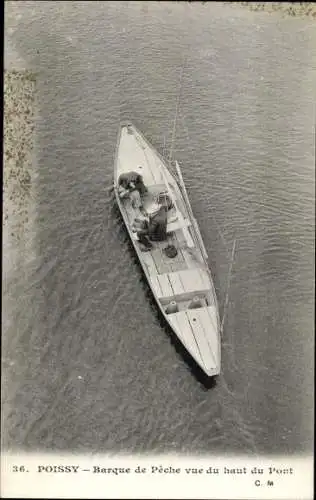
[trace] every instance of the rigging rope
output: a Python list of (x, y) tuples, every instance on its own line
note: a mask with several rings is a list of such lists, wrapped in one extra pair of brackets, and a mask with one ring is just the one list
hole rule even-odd
[(177, 119), (179, 107), (180, 105), (180, 101), (184, 71), (188, 56), (188, 50), (186, 54), (184, 57), (180, 76), (179, 89), (177, 98), (176, 109), (173, 127), (171, 145), (169, 155), (169, 164), (170, 162), (171, 164), (173, 151), (176, 132)]
[[(218, 223), (217, 222), (215, 217), (213, 213), (211, 213), (211, 217), (212, 217), (214, 221), (221, 239), (223, 243), (227, 256), (229, 255), (229, 251), (228, 248), (227, 243), (222, 232)], [(185, 121), (184, 116), (180, 113), (181, 120), (186, 133), (187, 139), (187, 143), (191, 149), (192, 153), (194, 153), (194, 151), (189, 134), (188, 128), (186, 125)], [(193, 161), (196, 162), (196, 156), (193, 154)]]

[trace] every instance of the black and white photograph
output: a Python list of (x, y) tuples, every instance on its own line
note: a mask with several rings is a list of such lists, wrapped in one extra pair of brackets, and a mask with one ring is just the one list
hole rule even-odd
[[(289, 481), (295, 481), (290, 459), (312, 459), (314, 435), (314, 328), (316, 8), (312, 3), (143, 1), (24, 1), (5, 1), (4, 14), (3, 246), (2, 297), (2, 455), (27, 456), (49, 455), (57, 458), (34, 462), (39, 481), (52, 476), (57, 483), (65, 470), (58, 456), (200, 457), (212, 465), (211, 457), (236, 459), (233, 468), (223, 462), (222, 481), (231, 481), (230, 498), (247, 498), (234, 492), (234, 478), (248, 480), (255, 498), (278, 498), (272, 487), (257, 484), (236, 458), (264, 460), (270, 463), (269, 480), (283, 481), (283, 500), (294, 498)], [(22, 460), (1, 468), (3, 497), (10, 497), (18, 483), (34, 473)], [(83, 476), (86, 483), (110, 472), (99, 465), (89, 468), (89, 458)], [(210, 477), (208, 491), (196, 491), (196, 498), (215, 498)], [(66, 463), (76, 482), (76, 458)], [(284, 457), (282, 468), (273, 470), (274, 457)], [(114, 490), (99, 498), (115, 498), (122, 494)], [(159, 464), (151, 470), (159, 487)], [(51, 498), (42, 482), (41, 498)], [(62, 498), (75, 498), (73, 490), (68, 490)], [(150, 498), (167, 498), (155, 490)], [(174, 491), (169, 498), (185, 498)], [(125, 498), (139, 498), (131, 490)]]

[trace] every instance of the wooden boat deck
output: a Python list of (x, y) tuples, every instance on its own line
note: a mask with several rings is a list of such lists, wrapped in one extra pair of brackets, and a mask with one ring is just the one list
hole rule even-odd
[[(143, 177), (145, 185), (150, 189), (159, 189), (159, 187), (165, 187), (165, 181), (162, 174), (162, 170), (164, 167), (163, 163), (159, 157), (152, 148), (148, 146), (141, 135), (137, 132), (135, 128), (123, 127), (121, 133), (120, 146), (117, 157), (117, 170), (120, 174), (125, 173), (131, 170), (131, 163), (133, 166), (133, 170), (139, 172)], [(178, 191), (176, 195), (182, 212), (185, 212), (184, 204)], [(168, 179), (174, 183), (172, 176), (166, 172)], [(135, 140), (136, 142), (138, 147), (135, 147)], [(177, 192), (177, 186), (174, 186)]]
[[(145, 184), (148, 186), (162, 184), (164, 183), (156, 157), (150, 149), (151, 148), (146, 148), (145, 144), (134, 130), (131, 134), (126, 126), (122, 131), (120, 148), (118, 156), (118, 168), (121, 173), (126, 172), (130, 170), (130, 162), (137, 166), (142, 172)], [(139, 147), (135, 148), (135, 138), (138, 143)], [(143, 169), (142, 165), (146, 165), (146, 168)]]
[[(154, 206), (158, 193), (167, 192), (174, 202), (174, 209), (168, 210), (167, 238), (164, 242), (154, 241), (152, 250), (142, 251), (142, 247), (132, 229), (132, 225), (136, 217), (142, 216), (141, 212), (133, 207), (129, 198), (117, 198), (129, 232), (151, 288), (159, 306), (173, 330), (194, 358), (209, 376), (219, 373), (220, 359), (219, 324), (215, 293), (209, 272), (203, 256), (194, 225), (178, 185), (159, 155), (133, 126), (122, 126), (120, 133), (119, 146), (117, 152), (115, 174), (115, 184), (122, 173), (135, 171), (141, 174), (148, 191), (143, 200), (143, 206), (149, 213)], [(163, 251), (169, 244), (177, 248), (177, 255), (171, 259)]]
[[(183, 311), (168, 315), (168, 319), (171, 325), (174, 329), (182, 342), (200, 364), (206, 366), (216, 366), (219, 354), (213, 346), (217, 346), (218, 342), (216, 335), (217, 331), (216, 306), (211, 306), (198, 309)], [(210, 330), (210, 324), (214, 326)], [(213, 348), (209, 348), (211, 344)]]
[[(132, 161), (134, 170), (141, 174), (148, 191), (143, 200), (144, 207), (149, 209), (154, 203), (157, 195), (162, 192), (167, 191), (166, 178), (173, 192), (173, 196), (181, 213), (182, 220), (180, 224), (172, 219), (174, 215), (173, 211), (168, 212), (168, 218), (172, 220), (167, 227), (167, 240), (162, 242), (154, 242), (151, 251), (142, 251), (136, 237), (132, 235), (135, 245), (140, 253), (140, 258), (147, 272), (150, 284), (159, 299), (164, 303), (176, 297), (186, 305), (188, 301), (198, 294), (208, 296), (208, 306), (212, 303), (210, 292), (211, 285), (200, 250), (194, 242), (191, 231), (191, 222), (186, 211), (180, 192), (173, 177), (168, 172), (154, 151), (148, 146), (134, 128), (131, 134), (126, 126), (122, 131), (118, 159), (118, 166), (119, 174), (129, 171)], [(131, 227), (136, 217), (142, 217), (141, 212), (132, 206), (131, 202), (129, 198), (122, 200), (122, 208)], [(164, 254), (164, 248), (169, 245), (173, 245), (178, 249), (176, 257), (170, 258)], [(164, 175), (160, 172), (165, 169)], [(140, 147), (135, 147), (135, 142)]]
[(204, 269), (200, 268), (193, 269), (189, 269), (172, 272), (168, 272), (161, 274), (150, 274), (150, 283), (158, 298), (167, 303), (174, 299), (181, 301), (187, 300), (195, 296), (205, 296), (209, 291), (210, 286), (208, 276)]
[[(155, 242), (153, 250), (146, 252), (142, 252), (142, 259), (147, 265), (149, 274), (162, 274), (168, 272), (176, 271), (187, 268), (201, 267), (203, 264), (203, 260), (200, 253), (195, 247), (189, 248), (181, 228), (176, 230), (168, 232), (167, 240), (162, 242)], [(136, 217), (141, 217), (142, 215), (140, 211), (132, 207), (130, 200), (128, 199), (121, 202), (130, 225), (131, 226)], [(174, 245), (177, 249), (178, 253), (176, 257), (172, 258), (169, 258), (164, 254), (163, 249), (169, 245)]]

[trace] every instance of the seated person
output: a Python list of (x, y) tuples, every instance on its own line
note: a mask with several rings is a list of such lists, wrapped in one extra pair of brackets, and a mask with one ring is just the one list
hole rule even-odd
[(143, 206), (141, 196), (147, 192), (147, 188), (144, 184), (142, 176), (136, 172), (133, 171), (122, 174), (119, 178), (118, 185), (119, 196), (123, 198), (129, 195), (134, 208), (138, 208), (142, 210)]
[(135, 190), (130, 191), (130, 197), (131, 203), (133, 208), (138, 209), (141, 211), (143, 211), (143, 205), (141, 197), (139, 191), (135, 189)]
[(127, 172), (120, 175), (118, 182), (119, 187), (122, 191), (122, 192), (126, 191), (129, 192), (136, 189), (139, 193), (140, 195), (144, 195), (147, 191), (147, 189), (145, 185), (144, 184), (142, 176), (136, 172), (132, 171), (131, 172)]
[(148, 236), (151, 241), (163, 241), (167, 239), (167, 208), (164, 206), (160, 206), (159, 211), (149, 218), (148, 231)]
[(152, 248), (152, 244), (149, 240), (148, 236), (149, 222), (147, 218), (135, 218), (135, 219), (132, 225), (132, 232), (136, 232), (137, 238), (141, 244), (145, 247), (144, 249), (148, 250)]
[(144, 245), (145, 249), (151, 249), (153, 245), (152, 245), (151, 241), (165, 241), (167, 238), (167, 211), (166, 207), (162, 206), (157, 210), (159, 211), (152, 216), (141, 218), (135, 218), (135, 219), (132, 225), (132, 231), (136, 233), (138, 239), (142, 245)]
[(166, 207), (168, 211), (174, 206), (172, 201), (168, 193), (164, 192), (162, 192), (158, 194), (157, 200), (158, 204)]

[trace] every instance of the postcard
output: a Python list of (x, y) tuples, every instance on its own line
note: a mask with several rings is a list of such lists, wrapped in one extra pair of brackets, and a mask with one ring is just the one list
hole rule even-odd
[(2, 433), (1, 494), (7, 498), (104, 498), (311, 499), (313, 495), (314, 340), (315, 116), (315, 8), (309, 4), (256, 4), (244, 2), (6, 1), (5, 12), (3, 239)]

